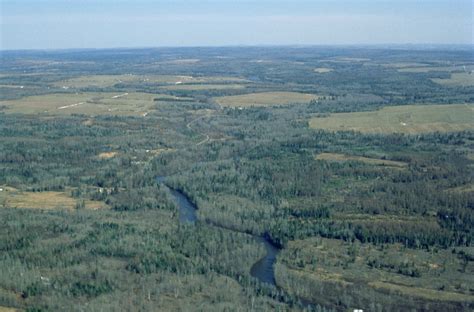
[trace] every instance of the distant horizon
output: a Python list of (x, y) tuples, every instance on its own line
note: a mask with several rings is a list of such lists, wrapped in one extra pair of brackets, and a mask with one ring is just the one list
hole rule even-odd
[(471, 0), (280, 0), (134, 0), (80, 0), (2, 0), (0, 4), (0, 50), (33, 50), (136, 47), (254, 46), (259, 45), (334, 45), (441, 44), (450, 45), (473, 44), (473, 6)]
[(176, 49), (180, 48), (184, 49), (203, 48), (224, 48), (279, 48), (277, 47), (286, 48), (369, 48), (396, 49), (410, 48), (415, 49), (431, 49), (446, 48), (463, 50), (467, 48), (474, 49), (474, 43), (385, 43), (363, 44), (346, 44), (343, 43), (339, 44), (246, 44), (224, 45), (205, 45), (161, 46), (127, 46), (105, 47), (83, 47), (77, 48), (73, 47), (69, 48), (36, 48), (14, 49), (4, 49), (0, 48), (0, 52), (41, 52), (68, 51), (72, 52), (77, 51), (118, 50), (131, 50), (166, 49)]

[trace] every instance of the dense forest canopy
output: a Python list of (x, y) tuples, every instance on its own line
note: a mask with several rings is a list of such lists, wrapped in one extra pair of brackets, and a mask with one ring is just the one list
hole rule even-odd
[[(296, 311), (309, 310), (425, 311), (468, 310), (474, 309), (474, 211), (474, 59), (471, 47), (438, 48), (322, 47), (258, 47), (127, 49), (51, 51), (1, 51), (0, 74), (0, 307), (31, 311), (108, 310)], [(278, 250), (273, 268), (275, 284), (262, 283), (250, 270), (268, 252), (258, 238), (263, 238)], [(170, 190), (178, 191), (196, 206), (197, 223), (184, 225), (179, 218), (180, 208)]]

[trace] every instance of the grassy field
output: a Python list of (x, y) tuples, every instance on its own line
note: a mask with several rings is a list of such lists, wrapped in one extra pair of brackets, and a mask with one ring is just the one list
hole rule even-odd
[(6, 106), (5, 113), (12, 113), (32, 114), (45, 113), (55, 115), (83, 114), (90, 115), (106, 114), (117, 115), (132, 115), (139, 116), (147, 113), (148, 111), (153, 110), (155, 105), (154, 98), (158, 97), (162, 99), (177, 99), (173, 96), (143, 93), (108, 93), (90, 92), (88, 93), (60, 93), (36, 96), (32, 96), (16, 100), (8, 101), (1, 101), (0, 106)]
[(292, 104), (301, 103), (307, 103), (314, 99), (318, 99), (320, 97), (316, 95), (294, 92), (264, 92), (260, 93), (254, 93), (241, 95), (217, 97), (215, 100), (219, 105), (226, 107), (241, 107), (264, 106), (271, 106)]
[(457, 86), (474, 86), (474, 74), (466, 73), (452, 73), (450, 79), (432, 79), (433, 82), (446, 86), (454, 87)]
[(322, 118), (312, 118), (309, 122), (310, 127), (316, 129), (323, 129), (333, 131), (349, 131), (347, 130), (359, 131), (363, 133), (405, 133), (409, 134), (420, 133), (434, 132), (438, 131), (443, 132), (470, 130), (474, 129), (474, 105), (470, 104), (458, 104), (456, 105), (424, 105), (416, 106), (412, 105), (387, 107), (377, 111), (346, 113), (338, 113)]
[(372, 165), (389, 167), (400, 168), (406, 168), (408, 163), (398, 161), (394, 161), (381, 159), (369, 158), (370, 157), (355, 156), (342, 154), (332, 153), (321, 153), (315, 156), (316, 160), (334, 161), (340, 162), (347, 161), (356, 161), (366, 163)]
[(98, 87), (110, 87), (120, 83), (133, 83), (156, 84), (175, 84), (198, 83), (211, 83), (234, 82), (243, 82), (247, 80), (233, 77), (198, 77), (179, 75), (140, 75), (125, 74), (121, 75), (97, 75), (83, 76), (76, 78), (54, 82), (54, 86), (61, 87), (66, 89), (71, 88)]
[[(0, 207), (16, 208), (49, 209), (75, 209), (78, 200), (69, 196), (67, 192), (54, 192), (50, 191), (40, 192), (25, 192), (9, 187), (2, 187), (2, 191), (0, 193)], [(94, 210), (107, 208), (106, 204), (100, 201), (84, 200), (84, 208)]]

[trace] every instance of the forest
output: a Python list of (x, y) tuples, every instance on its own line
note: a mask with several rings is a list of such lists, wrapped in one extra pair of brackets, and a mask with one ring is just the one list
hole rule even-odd
[[(362, 48), (358, 47), (296, 47), (172, 48), (51, 51), (1, 51), (0, 80), (0, 311), (353, 311), (469, 311), (474, 309), (474, 96), (474, 59), (471, 48)], [(268, 258), (273, 282), (266, 282), (253, 273), (259, 260)], [(196, 222), (182, 222), (182, 205), (175, 192), (193, 206)]]

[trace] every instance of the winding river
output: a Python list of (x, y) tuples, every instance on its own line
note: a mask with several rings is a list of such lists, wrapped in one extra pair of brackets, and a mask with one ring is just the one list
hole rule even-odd
[(276, 286), (274, 271), (274, 265), (276, 261), (277, 256), (280, 250), (267, 239), (263, 237), (256, 237), (257, 241), (261, 242), (265, 247), (266, 251), (266, 255), (258, 261), (253, 265), (250, 272), (252, 276), (256, 278), (261, 282), (270, 284)]
[[(279, 288), (275, 280), (274, 265), (276, 261), (280, 248), (271, 242), (270, 238), (266, 236), (262, 236), (252, 235), (255, 240), (263, 244), (266, 250), (266, 255), (255, 263), (251, 268), (250, 272), (251, 276), (257, 278), (260, 282), (269, 284)], [(196, 212), (197, 208), (181, 191), (171, 188), (164, 183), (165, 179), (164, 177), (158, 177), (157, 180), (168, 188), (174, 200), (178, 206), (179, 212), (179, 222), (183, 224), (194, 224), (197, 220)], [(308, 307), (313, 306), (310, 302), (302, 298), (298, 298), (303, 306)], [(235, 229), (231, 229), (209, 221), (210, 225), (226, 229), (236, 231)]]
[[(266, 251), (266, 255), (254, 264), (251, 268), (250, 274), (261, 282), (270, 284), (276, 286), (274, 271), (274, 266), (278, 254), (280, 250), (268, 238), (261, 236), (254, 236), (256, 240), (264, 245)], [(157, 181), (168, 187), (171, 194), (179, 209), (179, 222), (183, 224), (193, 224), (197, 221), (196, 208), (184, 194), (178, 190), (169, 187), (164, 183), (165, 177), (158, 177)], [(212, 226), (222, 227), (217, 224), (210, 223)]]

